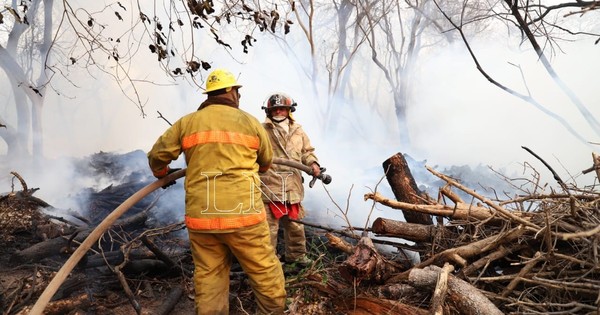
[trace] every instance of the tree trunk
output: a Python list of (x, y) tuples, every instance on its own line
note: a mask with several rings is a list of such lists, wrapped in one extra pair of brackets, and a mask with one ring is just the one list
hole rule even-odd
[[(397, 200), (403, 202), (415, 204), (423, 204), (422, 199), (418, 198), (423, 195), (419, 190), (404, 157), (401, 153), (398, 153), (383, 162), (383, 168), (387, 179)], [(433, 222), (431, 216), (425, 214), (402, 210), (406, 222), (427, 225), (432, 225)]]

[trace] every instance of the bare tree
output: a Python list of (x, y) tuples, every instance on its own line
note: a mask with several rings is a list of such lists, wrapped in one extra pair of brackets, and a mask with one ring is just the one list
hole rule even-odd
[(34, 155), (41, 155), (43, 146), (42, 139), (42, 125), (41, 116), (48, 80), (44, 65), (50, 58), (49, 53), (52, 41), (52, 31), (53, 17), (52, 12), (53, 0), (34, 0), (4, 7), (3, 16), (7, 15), (6, 19), (2, 19), (7, 34), (5, 44), (0, 44), (0, 66), (9, 79), (14, 97), (17, 119), (16, 123), (12, 123), (2, 120), (6, 126), (5, 130), (0, 129), (0, 137), (5, 140), (8, 146), (8, 152), (10, 156), (20, 155), (26, 152), (29, 135), (33, 133), (32, 142), (32, 151)]
[[(595, 1), (568, 1), (557, 3), (545, 4), (541, 1), (534, 3), (526, 1), (504, 1), (490, 4), (488, 14), (479, 16), (475, 19), (462, 18), (456, 19), (447, 14), (445, 3), (434, 0), (439, 10), (459, 33), (479, 71), (488, 81), (507, 92), (533, 105), (539, 110), (557, 121), (574, 136), (584, 143), (589, 143), (568, 121), (545, 106), (532, 95), (528, 89), (526, 94), (519, 93), (514, 89), (498, 81), (491, 76), (477, 58), (477, 54), (470, 45), (468, 36), (464, 32), (465, 26), (483, 20), (498, 20), (509, 29), (513, 28), (517, 30), (521, 40), (529, 42), (550, 77), (569, 99), (595, 133), (600, 136), (600, 124), (583, 103), (562, 79), (553, 67), (546, 53), (553, 55), (560, 50), (561, 42), (565, 40), (572, 41), (583, 38), (595, 38), (595, 45), (600, 41), (600, 33), (593, 33), (594, 26), (598, 26), (597, 16), (591, 16), (598, 7)], [(578, 16), (583, 19), (587, 18), (594, 21), (590, 23), (574, 23), (566, 19)], [(540, 45), (540, 39), (544, 44)]]
[[(326, 131), (336, 131), (342, 109), (353, 113), (356, 120), (364, 119), (357, 111), (356, 99), (365, 98), (368, 90), (375, 93), (371, 93), (366, 103), (370, 111), (378, 113), (384, 121), (390, 122), (388, 117), (390, 110), (395, 113), (395, 120), (391, 121), (403, 145), (408, 145), (410, 140), (406, 114), (409, 107), (413, 69), (417, 62), (419, 54), (423, 49), (434, 49), (446, 42), (454, 40), (454, 35), (439, 31), (449, 27), (429, 0), (412, 2), (406, 1), (403, 7), (402, 2), (389, 0), (381, 1), (346, 0), (319, 2), (312, 0), (300, 1), (303, 10), (296, 10), (297, 18), (309, 45), (311, 60), (310, 71), (306, 71), (311, 82), (318, 82), (324, 68), (327, 75), (327, 98), (325, 104), (320, 106), (323, 125)], [(371, 63), (383, 78), (383, 84), (378, 84), (380, 75), (374, 72), (372, 67), (364, 67)], [(355, 128), (369, 127), (359, 123), (350, 123)], [(387, 102), (386, 98), (388, 94), (392, 96), (392, 103)], [(328, 37), (328, 32), (335, 29), (334, 36)], [(328, 23), (329, 27), (324, 27), (318, 23)], [(369, 56), (369, 60), (364, 60), (365, 53)], [(356, 130), (360, 134), (365, 130)]]
[[(137, 87), (141, 84), (155, 84), (150, 79), (133, 77), (131, 69), (139, 65), (144, 56), (154, 54), (156, 62), (152, 67), (162, 69), (167, 80), (183, 79), (201, 88), (203, 79), (203, 72), (211, 68), (211, 60), (204, 60), (198, 53), (198, 47), (208, 44), (198, 40), (202, 34), (207, 34), (229, 54), (234, 49), (246, 52), (256, 43), (254, 32), (288, 32), (292, 22), (284, 18), (292, 9), (288, 1), (214, 1), (210, 0), (162, 1), (117, 1), (108, 4), (89, 1), (63, 0), (56, 6), (53, 0), (31, 0), (27, 1), (6, 1), (0, 12), (0, 25), (7, 35), (2, 37), (5, 41), (0, 43), (0, 66), (10, 81), (17, 117), (15, 122), (0, 116), (0, 138), (6, 142), (9, 156), (28, 155), (30, 140), (32, 157), (43, 157), (42, 128), (42, 111), (47, 93), (54, 91), (63, 95), (66, 81), (73, 88), (77, 88), (77, 83), (70, 80), (72, 71), (81, 71), (95, 77), (98, 73), (109, 75), (133, 104), (137, 105), (143, 117), (146, 100)], [(220, 33), (226, 28), (228, 36)]]

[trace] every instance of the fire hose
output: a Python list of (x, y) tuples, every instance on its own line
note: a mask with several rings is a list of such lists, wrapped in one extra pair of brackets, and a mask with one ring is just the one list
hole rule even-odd
[[(114, 210), (95, 228), (72, 254), (60, 269), (42, 293), (30, 311), (29, 315), (41, 315), (49, 302), (70, 273), (95, 242), (110, 228), (115, 221), (134, 205), (150, 193), (172, 181), (173, 181), (186, 175), (186, 169), (181, 169), (155, 181), (142, 188), (127, 199)], [(291, 160), (274, 158), (272, 163), (293, 167), (301, 170), (312, 176), (313, 174), (312, 168)], [(321, 168), (321, 174), (317, 177), (313, 177), (311, 181), (310, 188), (317, 178), (321, 180), (325, 185), (331, 183), (331, 176), (324, 174), (326, 168)]]

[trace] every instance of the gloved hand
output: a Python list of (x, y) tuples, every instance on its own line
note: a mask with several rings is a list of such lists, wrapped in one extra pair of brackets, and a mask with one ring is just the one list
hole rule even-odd
[(312, 172), (312, 176), (317, 177), (319, 177), (321, 173), (321, 169), (323, 169), (317, 163), (313, 163), (311, 164)]
[[(162, 186), (163, 189), (165, 189), (175, 184), (177, 183), (175, 182), (177, 181), (173, 180)], [(170, 168), (167, 174), (170, 174), (179, 170), (181, 170), (181, 168), (172, 168), (171, 170)]]

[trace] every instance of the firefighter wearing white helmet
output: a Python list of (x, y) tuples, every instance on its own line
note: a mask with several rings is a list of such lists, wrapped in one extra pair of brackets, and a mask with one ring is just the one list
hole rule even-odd
[[(267, 211), (267, 218), (271, 232), (271, 242), (277, 253), (277, 235), (280, 225), (284, 231), (284, 262), (306, 265), (311, 264), (312, 260), (307, 255), (305, 231), (303, 225), (289, 219), (301, 219), (306, 215), (301, 203), (304, 197), (304, 191), (302, 175), (299, 170), (285, 165), (274, 164), (268, 171), (260, 175), (262, 184), (263, 198)], [(315, 150), (301, 125), (292, 118), (291, 113), (296, 110), (297, 104), (290, 96), (284, 93), (273, 93), (267, 99), (262, 107), (267, 116), (263, 124), (268, 134), (273, 147), (274, 157), (293, 160), (313, 168), (314, 176), (319, 176), (320, 168)]]
[(284, 314), (286, 300), (285, 281), (282, 267), (275, 254), (270, 242), (270, 232), (263, 203), (258, 189), (249, 190), (248, 179), (258, 187), (259, 183), (258, 173), (266, 171), (272, 162), (272, 148), (267, 133), (255, 117), (239, 109), (239, 85), (231, 72), (218, 68), (207, 76), (205, 93), (207, 97), (198, 110), (179, 119), (155, 143), (148, 155), (151, 170), (156, 178), (164, 177), (171, 171), (168, 165), (183, 153), (187, 166), (185, 181), (185, 223), (188, 231), (194, 266), (195, 303), (197, 314), (229, 314), (229, 279), (231, 264), (234, 256), (247, 274), (257, 301), (256, 314)]

